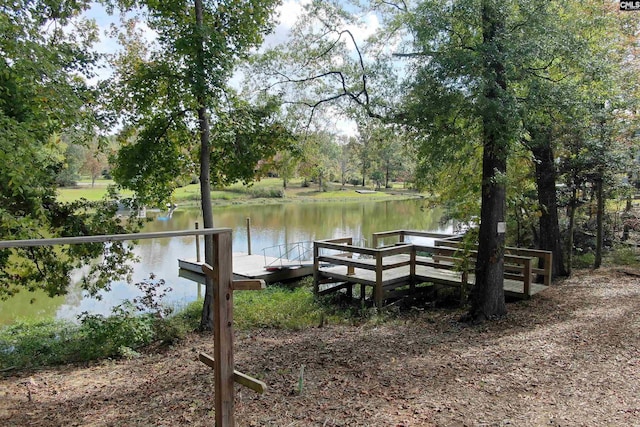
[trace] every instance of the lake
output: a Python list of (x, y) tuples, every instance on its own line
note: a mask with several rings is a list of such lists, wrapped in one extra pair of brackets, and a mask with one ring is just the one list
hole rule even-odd
[[(371, 233), (399, 229), (409, 229), (445, 233), (452, 233), (453, 224), (441, 224), (442, 210), (427, 208), (425, 200), (419, 199), (366, 202), (333, 202), (293, 203), (258, 205), (237, 205), (214, 208), (214, 223), (216, 227), (232, 228), (233, 232), (233, 252), (247, 252), (246, 218), (251, 219), (251, 238), (252, 254), (262, 254), (264, 249), (282, 244), (350, 236), (370, 243)], [(112, 283), (112, 290), (101, 294), (102, 300), (85, 298), (81, 289), (77, 286), (72, 287), (67, 295), (50, 299), (46, 295), (23, 291), (8, 301), (0, 302), (0, 324), (9, 324), (20, 318), (49, 318), (74, 319), (84, 311), (99, 314), (108, 314), (113, 306), (138, 295), (137, 287), (123, 282)], [(196, 258), (195, 237), (167, 239), (141, 240), (134, 250), (141, 260), (136, 266), (133, 278), (134, 282), (148, 278), (152, 273), (158, 278), (162, 278), (172, 290), (164, 301), (175, 307), (183, 306), (198, 298), (200, 289), (194, 282), (178, 277), (177, 258)], [(178, 208), (169, 217), (167, 213), (157, 213), (153, 221), (145, 225), (144, 232), (193, 229), (196, 222), (202, 223), (200, 210), (196, 208)]]

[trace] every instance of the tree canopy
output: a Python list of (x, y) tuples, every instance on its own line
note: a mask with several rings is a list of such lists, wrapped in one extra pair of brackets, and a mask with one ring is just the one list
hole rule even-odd
[[(56, 178), (65, 167), (64, 154), (66, 147), (61, 135), (81, 138), (97, 133), (100, 124), (96, 107), (96, 93), (86, 84), (86, 77), (91, 76), (98, 57), (90, 47), (97, 41), (97, 30), (94, 24), (80, 16), (90, 2), (58, 2), (25, 0), (3, 5), (0, 23), (0, 121), (3, 130), (0, 134), (0, 161), (4, 165), (0, 172), (0, 235), (2, 239), (24, 239), (126, 232), (133, 224), (125, 225), (114, 217), (115, 208), (113, 204), (61, 203), (56, 200)], [(87, 245), (64, 248), (42, 248), (5, 250), (0, 253), (0, 297), (5, 298), (24, 288), (31, 290), (42, 289), (51, 295), (64, 294), (68, 286), (71, 270), (75, 267), (92, 263), (91, 259), (103, 254), (102, 263), (95, 263), (83, 285), (92, 292), (108, 285), (110, 279), (128, 271), (123, 261), (131, 256), (123, 244), (115, 244), (106, 253), (104, 245)]]

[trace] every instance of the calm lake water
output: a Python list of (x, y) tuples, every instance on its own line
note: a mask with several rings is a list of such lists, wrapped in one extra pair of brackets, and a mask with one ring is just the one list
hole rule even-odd
[[(452, 232), (452, 224), (440, 224), (441, 209), (428, 209), (422, 199), (368, 202), (292, 203), (268, 205), (243, 205), (214, 208), (214, 223), (216, 227), (224, 227), (233, 229), (233, 252), (247, 252), (246, 218), (251, 218), (251, 238), (252, 254), (263, 254), (263, 249), (282, 244), (349, 236), (370, 242), (372, 233), (400, 229), (409, 229), (447, 233)], [(138, 295), (137, 288), (124, 282), (112, 283), (112, 290), (102, 294), (102, 300), (86, 298), (78, 287), (73, 287), (64, 297), (50, 298), (38, 293), (22, 292), (10, 300), (0, 303), (0, 324), (8, 324), (20, 318), (51, 318), (76, 319), (77, 315), (85, 311), (92, 313), (108, 314), (113, 306), (120, 304), (125, 299), (131, 299)], [(177, 258), (195, 258), (195, 237), (184, 238), (141, 240), (135, 250), (140, 259), (133, 277), (134, 282), (148, 278), (151, 273), (164, 280), (172, 290), (164, 301), (178, 308), (198, 298), (198, 285), (186, 279), (178, 277)], [(170, 215), (159, 213), (154, 220), (146, 225), (144, 231), (164, 231), (193, 229), (196, 222), (202, 223), (199, 209), (178, 208)]]

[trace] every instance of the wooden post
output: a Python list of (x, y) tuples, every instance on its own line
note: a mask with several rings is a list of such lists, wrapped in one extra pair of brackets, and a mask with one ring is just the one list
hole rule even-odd
[(544, 255), (544, 267), (545, 271), (544, 276), (544, 284), (545, 286), (549, 286), (551, 285), (552, 277), (552, 270), (553, 256), (551, 252), (549, 252)]
[(314, 295), (318, 295), (319, 291), (319, 251), (318, 242), (314, 241), (313, 246), (313, 260), (314, 264), (313, 271)]
[(235, 427), (234, 410), (235, 397), (234, 392), (234, 381), (252, 389), (261, 394), (267, 388), (265, 383), (242, 373), (234, 370), (233, 349), (233, 290), (260, 290), (266, 288), (265, 282), (261, 280), (243, 280), (233, 281), (232, 264), (232, 241), (231, 232), (214, 235), (214, 245), (216, 249), (213, 267), (206, 263), (202, 267), (203, 273), (215, 281), (214, 292), (214, 358), (204, 353), (199, 353), (199, 360), (215, 369), (215, 427)]
[(251, 228), (250, 230), (251, 222), (250, 217), (247, 217), (246, 219), (247, 239), (248, 255), (251, 255), (252, 253), (251, 242)]
[[(196, 252), (196, 259), (197, 263), (201, 262), (200, 246), (200, 242), (199, 235), (196, 234), (195, 236)], [(197, 221), (195, 224), (195, 229), (197, 230), (199, 229), (199, 225)]]
[(416, 278), (415, 280), (416, 272), (416, 259), (417, 253), (415, 245), (411, 245), (410, 260), (410, 290), (412, 294), (415, 293), (416, 285)]
[(215, 277), (214, 296), (214, 343), (215, 373), (215, 418), (217, 427), (235, 427), (234, 412), (234, 370), (233, 347), (233, 299), (232, 284), (233, 280), (232, 265), (232, 242), (231, 233), (214, 234), (215, 259), (214, 257), (213, 272)]
[[(355, 267), (351, 265), (350, 264), (347, 268), (347, 275), (355, 275)], [(352, 246), (353, 244), (353, 238), (351, 237), (348, 238), (347, 244), (348, 246)], [(349, 252), (348, 258), (351, 259), (353, 258), (353, 252)]]
[(376, 276), (375, 291), (374, 289), (375, 299), (375, 303), (378, 309), (382, 308), (383, 300), (383, 295), (384, 293), (382, 284), (383, 272), (383, 268), (382, 261), (383, 259), (381, 250), (376, 255), (376, 271), (375, 269)]
[(528, 297), (532, 295), (530, 290), (532, 278), (532, 268), (533, 258), (527, 258), (524, 263), (523, 268), (523, 293)]

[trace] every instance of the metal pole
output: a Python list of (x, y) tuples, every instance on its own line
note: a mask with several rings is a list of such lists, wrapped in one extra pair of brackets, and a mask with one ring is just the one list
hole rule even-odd
[[(196, 234), (195, 238), (196, 248), (196, 261), (199, 263), (201, 260), (200, 248), (200, 244), (199, 235)], [(199, 226), (198, 222), (196, 222), (195, 225), (195, 229), (198, 230)]]
[(247, 235), (247, 239), (248, 255), (250, 255), (252, 254), (251, 243), (251, 229), (250, 231), (251, 222), (250, 217), (247, 217), (246, 220)]

